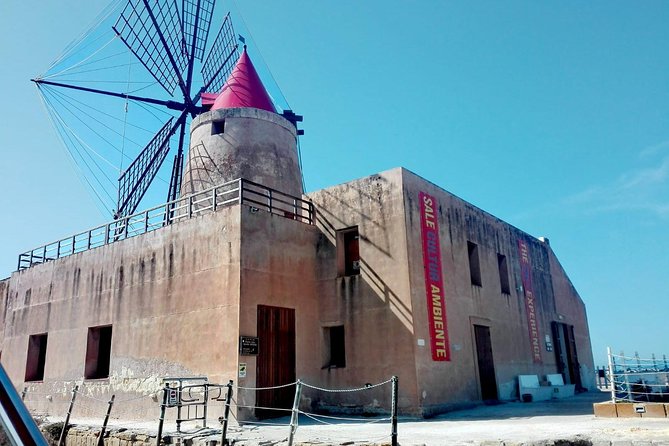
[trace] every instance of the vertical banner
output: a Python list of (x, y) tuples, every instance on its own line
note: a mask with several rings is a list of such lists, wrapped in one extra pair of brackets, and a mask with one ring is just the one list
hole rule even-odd
[(438, 223), (435, 210), (438, 208), (436, 200), (432, 196), (420, 191), (419, 198), (420, 202), (421, 228), (426, 294), (432, 357), (433, 361), (450, 361), (450, 350), (449, 345), (442, 273), (442, 264), (440, 248)]
[(538, 322), (536, 313), (535, 296), (533, 291), (532, 278), (532, 269), (529, 254), (529, 247), (525, 241), (518, 239), (518, 246), (520, 258), (521, 279), (524, 293), (528, 327), (532, 355), (534, 363), (541, 363), (542, 361)]

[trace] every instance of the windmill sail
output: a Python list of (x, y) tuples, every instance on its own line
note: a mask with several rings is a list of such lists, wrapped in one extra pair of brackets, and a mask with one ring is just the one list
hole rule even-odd
[(223, 22), (217, 36), (205, 61), (202, 68), (202, 72), (204, 83), (203, 91), (217, 92), (222, 88), (226, 80), (233, 68), (239, 56), (235, 35), (229, 12)]
[(169, 143), (169, 139), (177, 126), (182, 124), (179, 120), (175, 126), (172, 125), (173, 119), (170, 119), (160, 130), (127, 169), (123, 173), (119, 179), (119, 196), (118, 207), (114, 217), (117, 218), (132, 214), (137, 207), (139, 203), (162, 164), (170, 148)]
[(179, 11), (175, 0), (165, 0), (159, 3), (154, 0), (155, 8), (150, 8), (148, 0), (130, 0), (122, 12), (113, 29), (125, 44), (135, 55), (152, 75), (169, 94), (173, 94), (175, 88), (178, 84), (185, 90), (182, 74), (188, 64), (188, 48), (184, 39)]
[[(187, 44), (189, 48), (193, 45), (192, 54), (195, 58), (201, 61), (203, 58), (211, 23), (215, 2), (214, 0), (182, 0), (182, 17), (183, 33)], [(195, 41), (192, 40), (195, 35)]]

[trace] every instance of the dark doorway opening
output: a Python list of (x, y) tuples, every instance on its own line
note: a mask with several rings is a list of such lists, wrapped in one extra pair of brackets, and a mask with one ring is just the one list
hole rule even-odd
[(490, 331), (488, 326), (474, 325), (476, 347), (480, 384), (482, 400), (498, 400), (497, 388)]
[(578, 392), (583, 390), (578, 359), (574, 334), (574, 326), (554, 321), (551, 323), (554, 339), (556, 360), (558, 368), (558, 372), (562, 374), (565, 384), (574, 384)]
[[(256, 386), (260, 388), (278, 386), (295, 382), (296, 378), (295, 367), (295, 309), (259, 305), (257, 311), (257, 334), (259, 338), (259, 353), (257, 359), (257, 377)], [(295, 390), (294, 385), (282, 388), (256, 391), (256, 406), (267, 408), (281, 408), (288, 409), (292, 408)], [(272, 418), (286, 416), (286, 412), (267, 409), (256, 409), (255, 414), (258, 419)]]

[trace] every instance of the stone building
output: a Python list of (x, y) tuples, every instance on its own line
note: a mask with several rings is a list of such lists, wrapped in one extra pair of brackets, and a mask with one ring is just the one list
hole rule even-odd
[[(268, 387), (294, 382), (297, 378), (324, 388), (348, 388), (399, 377), (399, 408), (402, 413), (430, 415), (471, 401), (518, 399), (517, 375), (561, 373), (565, 381), (585, 390), (593, 386), (593, 362), (585, 307), (546, 239), (535, 238), (401, 167), (304, 195), (296, 146), (297, 131), (294, 123), (276, 112), (245, 51), (223, 91), (191, 125), (191, 147), (180, 200), (167, 211), (165, 205), (122, 222), (115, 222), (21, 255), (18, 270), (0, 283), (2, 363), (18, 387), (50, 398), (29, 401), (32, 409), (52, 413), (60, 412), (73, 384), (82, 382), (85, 392), (100, 399), (112, 393), (129, 402), (121, 410), (125, 416), (156, 418), (157, 398), (140, 398), (161, 389), (161, 378), (203, 376), (216, 384), (232, 380), (241, 387)], [(306, 390), (302, 404), (323, 409), (388, 408), (390, 395), (329, 394)], [(268, 392), (239, 392), (238, 417), (267, 417), (251, 407), (291, 407), (294, 387)], [(239, 349), (242, 335), (259, 344), (257, 353)], [(152, 212), (161, 212), (155, 225)]]

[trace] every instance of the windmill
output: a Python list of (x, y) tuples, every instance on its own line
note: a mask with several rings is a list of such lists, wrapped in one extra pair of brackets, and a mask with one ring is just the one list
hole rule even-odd
[[(170, 139), (178, 134), (178, 141), (170, 176), (167, 197), (168, 202), (177, 199), (181, 187), (187, 120), (194, 117), (204, 109), (198, 104), (205, 92), (218, 92), (223, 86), (240, 54), (239, 45), (244, 40), (241, 36), (237, 39), (229, 12), (222, 20), (216, 36), (209, 46), (209, 34), (214, 14), (215, 0), (182, 0), (179, 8), (176, 0), (128, 0), (112, 26), (115, 38), (119, 39), (161, 88), (162, 94), (142, 96), (111, 89), (93, 88), (73, 82), (58, 82), (45, 77), (31, 79), (41, 88), (52, 87), (123, 99), (169, 110), (175, 115), (166, 121), (118, 178), (118, 195), (113, 215), (116, 220), (130, 215), (135, 211), (171, 150)], [(283, 114), (294, 123), (301, 119), (288, 109)], [(195, 81), (196, 64), (201, 75), (201, 84)], [(81, 68), (90, 62), (76, 64)], [(164, 99), (166, 93), (170, 98)]]

